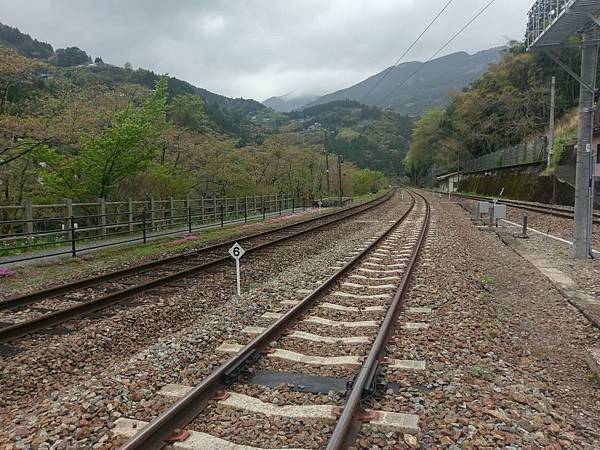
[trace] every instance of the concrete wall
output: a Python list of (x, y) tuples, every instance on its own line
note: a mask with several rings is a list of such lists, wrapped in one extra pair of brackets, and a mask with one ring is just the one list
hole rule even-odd
[(573, 206), (574, 200), (574, 188), (566, 182), (552, 176), (543, 176), (545, 165), (536, 165), (516, 168), (505, 169), (487, 173), (461, 175), (460, 191), (498, 197), (504, 188), (503, 196), (514, 199), (547, 203), (551, 203), (555, 194), (556, 203)]

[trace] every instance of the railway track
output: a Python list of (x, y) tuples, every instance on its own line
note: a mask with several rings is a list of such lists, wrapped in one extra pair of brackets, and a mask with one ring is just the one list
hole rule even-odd
[[(432, 312), (425, 307), (403, 312), (402, 301), (429, 229), (430, 211), (428, 200), (416, 193), (411, 193), (411, 207), (381, 235), (365, 239), (365, 243), (338, 264), (336, 273), (298, 302), (286, 301), (278, 311), (266, 313), (255, 326), (245, 328), (242, 334), (252, 336), (246, 345), (224, 342), (216, 351), (234, 354), (196, 386), (166, 385), (159, 394), (176, 401), (150, 424), (123, 417), (116, 422), (115, 434), (129, 439), (120, 450), (160, 449), (167, 443), (177, 442), (178, 449), (252, 449), (257, 442), (243, 442), (248, 436), (232, 422), (232, 417), (244, 416), (268, 422), (259, 426), (260, 430), (270, 429), (268, 436), (261, 435), (261, 443), (267, 438), (269, 448), (300, 448), (307, 434), (321, 440), (318, 445), (332, 450), (350, 448), (362, 426), (415, 434), (418, 430), (418, 416), (372, 409), (372, 400), (377, 393), (379, 373), (383, 366), (409, 370), (423, 369), (424, 362), (385, 359), (386, 345), (404, 313), (422, 316)], [(266, 378), (286, 404), (265, 402), (259, 397)], [(343, 391), (347, 381), (349, 387), (346, 395), (331, 403), (330, 389), (337, 384)], [(428, 327), (423, 322), (404, 322), (402, 328), (407, 331)]]
[[(514, 208), (520, 209), (552, 215), (558, 217), (573, 219), (574, 217), (573, 208), (557, 205), (549, 205), (537, 203), (513, 200), (509, 200), (499, 199), (502, 203)], [(489, 197), (479, 196), (476, 195), (453, 193), (453, 196), (467, 199), (485, 201), (493, 200)], [(594, 223), (600, 224), (600, 212), (594, 212), (593, 219)]]
[(228, 249), (235, 241), (243, 244), (247, 253), (254, 253), (306, 234), (317, 231), (368, 211), (390, 199), (393, 191), (383, 196), (363, 204), (296, 223), (213, 245), (197, 250), (58, 286), (5, 300), (0, 303), (0, 343), (6, 343), (18, 338), (62, 323), (77, 317), (95, 312), (154, 289), (164, 287), (177, 287), (176, 283), (189, 277), (209, 270), (229, 261)]

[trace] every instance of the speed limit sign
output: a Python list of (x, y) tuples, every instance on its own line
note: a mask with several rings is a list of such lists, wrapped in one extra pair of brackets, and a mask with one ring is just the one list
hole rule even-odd
[(241, 257), (245, 254), (245, 251), (237, 241), (230, 249), (229, 253), (235, 260), (236, 264), (237, 286), (237, 295), (240, 296), (241, 294), (240, 265), (240, 261)]

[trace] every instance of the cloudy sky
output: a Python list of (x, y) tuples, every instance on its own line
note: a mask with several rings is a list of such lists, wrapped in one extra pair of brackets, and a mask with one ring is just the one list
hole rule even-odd
[[(76, 46), (115, 65), (122, 65), (126, 62), (161, 73), (167, 73), (223, 95), (263, 100), (270, 96), (294, 92), (298, 94), (322, 94), (347, 87), (392, 65), (448, 0), (52, 0), (0, 0), (0, 20), (56, 47)], [(491, 8), (444, 52), (464, 51), (473, 52), (504, 44), (509, 39), (521, 39), (524, 33), (527, 12), (534, 0), (497, 0)], [(426, 60), (490, 0), (455, 0), (444, 15), (405, 60)]]

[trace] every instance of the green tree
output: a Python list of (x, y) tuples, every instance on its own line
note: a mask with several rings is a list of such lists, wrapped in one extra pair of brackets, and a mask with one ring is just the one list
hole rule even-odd
[(200, 132), (205, 130), (207, 126), (208, 120), (204, 110), (204, 101), (198, 96), (187, 94), (175, 96), (171, 101), (168, 110), (168, 118), (170, 122), (179, 127)]
[(63, 49), (56, 49), (55, 56), (50, 59), (56, 65), (62, 67), (67, 67), (80, 65), (84, 64), (91, 63), (91, 59), (89, 55), (84, 51), (76, 47), (70, 47)]
[(158, 148), (155, 142), (160, 130), (164, 126), (167, 90), (167, 79), (162, 77), (141, 107), (129, 107), (115, 114), (111, 124), (98, 136), (85, 138), (80, 152), (72, 157), (67, 157), (53, 150), (39, 156), (51, 169), (44, 176), (45, 183), (57, 194), (71, 196), (81, 200), (109, 196), (119, 182), (146, 169), (157, 155)]

